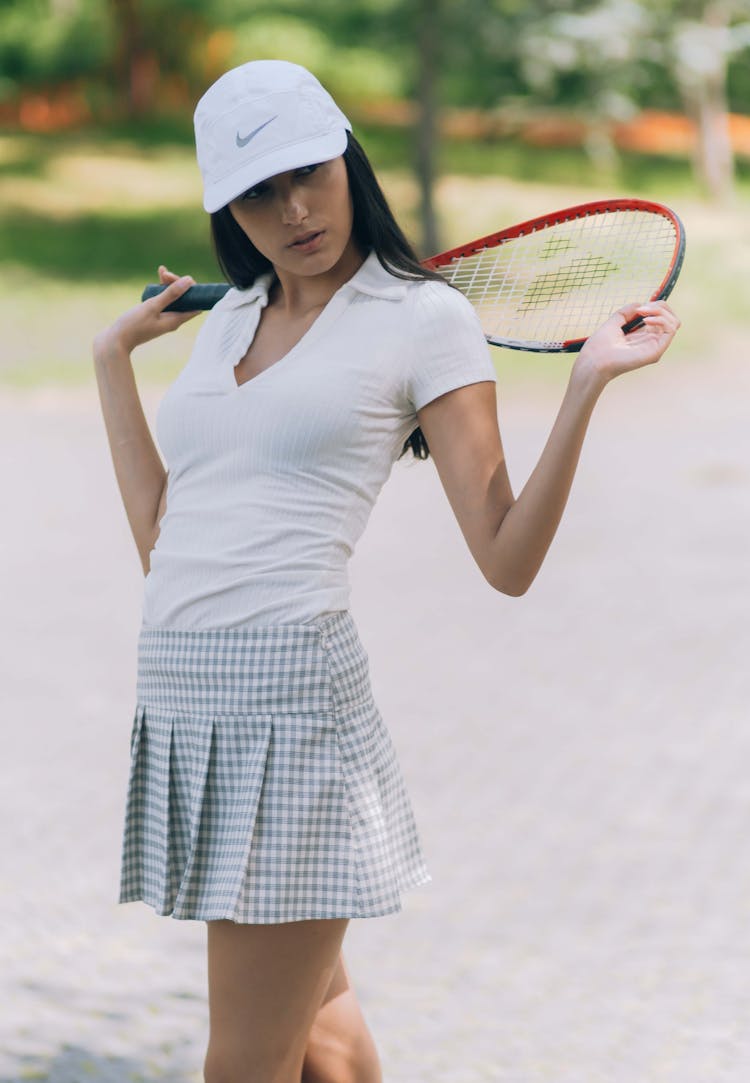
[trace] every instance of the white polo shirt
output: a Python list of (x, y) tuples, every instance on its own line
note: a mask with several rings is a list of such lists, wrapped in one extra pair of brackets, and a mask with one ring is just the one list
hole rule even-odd
[(352, 278), (337, 291), (300, 341), (279, 361), (238, 387), (233, 369), (250, 346), (267, 300), (270, 276), (261, 277), (248, 291), (230, 290), (206, 318), (186, 366), (165, 395), (157, 415), (157, 437), (168, 468), (167, 504), (146, 581), (143, 620), (148, 627), (203, 629), (278, 623), (306, 623), (326, 613), (349, 607), (347, 564), (382, 486), (417, 422), (416, 411), (437, 397), (460, 386), (496, 379), (486, 342), (470, 302), (440, 281), (405, 282), (387, 273), (372, 253)]

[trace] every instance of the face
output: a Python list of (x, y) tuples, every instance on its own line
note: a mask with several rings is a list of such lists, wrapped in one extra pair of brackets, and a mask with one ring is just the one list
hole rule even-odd
[(327, 162), (307, 166), (273, 176), (250, 189), (229, 204), (231, 214), (253, 244), (279, 271), (302, 276), (325, 274), (357, 253), (352, 234), (353, 211), (346, 167), (342, 156)]

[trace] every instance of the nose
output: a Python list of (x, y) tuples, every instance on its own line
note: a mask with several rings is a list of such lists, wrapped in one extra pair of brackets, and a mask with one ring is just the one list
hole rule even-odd
[(282, 219), (285, 225), (297, 225), (302, 223), (307, 216), (307, 211), (306, 204), (301, 191), (294, 186), (290, 186), (287, 192), (282, 195), (281, 207)]

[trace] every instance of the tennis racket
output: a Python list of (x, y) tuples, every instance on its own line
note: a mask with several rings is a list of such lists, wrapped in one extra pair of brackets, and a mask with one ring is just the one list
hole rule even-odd
[[(548, 214), (491, 234), (425, 260), (423, 265), (437, 271), (466, 295), (477, 311), (486, 339), (493, 345), (535, 352), (578, 352), (594, 330), (626, 303), (662, 300), (669, 296), (680, 272), (685, 252), (685, 232), (678, 216), (662, 204), (636, 199), (616, 199), (583, 204)], [(212, 308), (229, 287), (220, 283), (192, 286), (169, 310), (186, 311)], [(163, 286), (146, 286), (143, 300), (162, 292)], [(643, 323), (638, 317), (622, 326), (626, 333)]]

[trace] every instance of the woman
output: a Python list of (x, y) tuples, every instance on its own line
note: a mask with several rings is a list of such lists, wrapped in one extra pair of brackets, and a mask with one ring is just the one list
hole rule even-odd
[[(94, 341), (96, 373), (117, 479), (147, 578), (120, 901), (144, 900), (162, 914), (207, 921), (210, 1033), (205, 1069), (206, 1083), (374, 1083), (381, 1078), (378, 1058), (344, 968), (340, 949), (349, 919), (395, 912), (404, 890), (429, 879), (394, 751), (371, 696), (365, 655), (349, 615), (346, 563), (393, 463), (404, 451), (433, 456), (449, 501), (480, 570), (495, 589), (517, 596), (527, 591), (544, 558), (566, 503), (589, 418), (602, 389), (615, 375), (658, 361), (680, 324), (665, 303), (626, 306), (590, 338), (576, 359), (558, 418), (536, 468), (517, 500), (510, 490), (498, 428), (493, 368), (477, 320), (466, 298), (420, 266), (394, 220), (348, 122), (314, 77), (297, 65), (265, 60), (224, 74), (199, 101), (195, 116), (197, 153), (219, 261), (234, 287), (205, 320), (188, 363), (160, 407), (158, 429), (167, 475), (143, 417), (129, 357), (136, 346), (178, 327), (192, 316), (164, 311), (193, 281), (160, 268), (165, 293), (126, 312)], [(639, 313), (645, 326), (625, 338), (620, 325)]]

